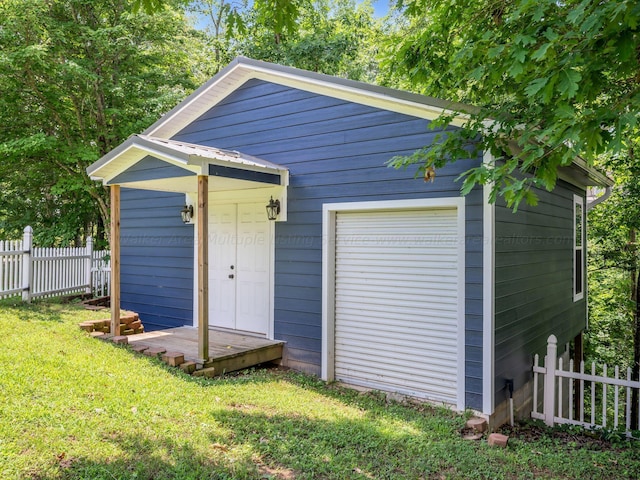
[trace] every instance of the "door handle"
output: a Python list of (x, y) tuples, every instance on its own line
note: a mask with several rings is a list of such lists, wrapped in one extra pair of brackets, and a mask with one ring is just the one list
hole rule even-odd
[(229, 279), (233, 279), (234, 278), (234, 274), (229, 274), (228, 277)]

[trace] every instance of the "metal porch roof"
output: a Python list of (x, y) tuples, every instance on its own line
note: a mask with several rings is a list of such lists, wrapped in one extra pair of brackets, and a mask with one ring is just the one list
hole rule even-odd
[[(117, 178), (138, 162), (150, 156), (177, 168), (172, 170), (172, 179), (187, 178), (197, 175), (211, 175), (212, 165), (237, 171), (243, 171), (253, 175), (244, 179), (240, 176), (230, 177), (238, 181), (247, 181), (260, 182), (258, 175), (281, 175), (285, 183), (288, 170), (284, 167), (262, 159), (235, 151), (165, 139), (152, 136), (139, 134), (133, 135), (120, 145), (87, 168), (87, 172), (92, 179), (101, 181), (105, 184), (118, 184)], [(156, 178), (146, 181), (147, 188), (151, 188), (154, 181), (157, 189), (165, 190), (167, 183), (171, 178)], [(138, 180), (133, 187), (144, 188)], [(188, 187), (180, 187), (176, 191), (183, 191)]]

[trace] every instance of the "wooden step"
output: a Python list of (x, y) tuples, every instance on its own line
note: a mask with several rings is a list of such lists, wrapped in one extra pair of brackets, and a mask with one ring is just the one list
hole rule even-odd
[[(144, 333), (144, 327), (137, 313), (128, 311), (121, 311), (120, 325), (116, 334), (119, 335), (131, 335)], [(84, 321), (78, 324), (79, 327), (89, 333), (96, 332), (110, 333), (111, 329), (111, 319), (102, 319), (100, 320), (94, 320)]]
[(193, 374), (196, 370), (197, 365), (195, 362), (191, 361), (187, 361), (185, 362), (180, 364), (179, 367), (182, 371), (188, 374)]
[(166, 349), (161, 347), (150, 347), (142, 352), (144, 355), (153, 357), (157, 357), (162, 354), (166, 352)]
[(130, 348), (134, 351), (140, 353), (142, 353), (149, 348), (151, 348), (147, 345), (141, 344), (132, 344)]
[(219, 374), (216, 371), (215, 367), (206, 367), (196, 371), (192, 373), (193, 376), (198, 377), (200, 377), (211, 378)]
[(218, 375), (239, 370), (261, 364), (274, 361), (282, 358), (283, 347), (284, 343), (280, 343), (263, 347), (246, 352), (241, 352), (215, 358), (203, 364), (203, 368), (215, 368)]
[(185, 362), (184, 354), (180, 352), (166, 352), (161, 357), (163, 362), (170, 366), (176, 367)]
[(97, 307), (101, 309), (108, 308), (110, 305), (110, 296), (103, 296), (105, 297), (100, 297), (83, 300), (82, 303), (85, 308), (93, 310)]
[(123, 312), (123, 313), (120, 318), (120, 323), (123, 324), (129, 325), (139, 320), (138, 314), (134, 312)]

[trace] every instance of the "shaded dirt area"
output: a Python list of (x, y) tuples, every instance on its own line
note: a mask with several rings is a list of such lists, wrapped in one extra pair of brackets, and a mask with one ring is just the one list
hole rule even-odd
[[(544, 438), (550, 439), (559, 443), (565, 444), (569, 448), (605, 451), (610, 450), (617, 450), (621, 448), (620, 442), (624, 442), (624, 446), (628, 447), (627, 439), (619, 436), (610, 441), (603, 437), (603, 434), (596, 432), (592, 432), (576, 427), (558, 427), (554, 429), (550, 429), (533, 423), (519, 423), (512, 427), (508, 425), (500, 427), (497, 431), (512, 438), (516, 438), (529, 443), (539, 441)], [(637, 442), (634, 440), (628, 440), (631, 442)]]

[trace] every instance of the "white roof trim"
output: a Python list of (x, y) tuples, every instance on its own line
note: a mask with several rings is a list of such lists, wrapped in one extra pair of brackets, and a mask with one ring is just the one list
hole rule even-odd
[(189, 172), (199, 175), (209, 175), (208, 165), (213, 164), (238, 168), (245, 170), (269, 173), (285, 174), (283, 178), (287, 178), (287, 168), (262, 159), (235, 151), (226, 150), (200, 145), (158, 138), (147, 135), (132, 135), (122, 144), (103, 157), (99, 161), (88, 167), (87, 172), (92, 179), (101, 181), (105, 184), (128, 169), (146, 156), (150, 155), (161, 160), (184, 169), (185, 173)]
[(430, 120), (435, 119), (444, 112), (456, 114), (453, 125), (463, 125), (469, 118), (458, 111), (471, 111), (473, 107), (437, 99), (404, 91), (396, 90), (303, 70), (254, 60), (238, 56), (232, 63), (144, 132), (155, 137), (170, 138), (225, 98), (250, 79), (258, 79), (315, 93)]

